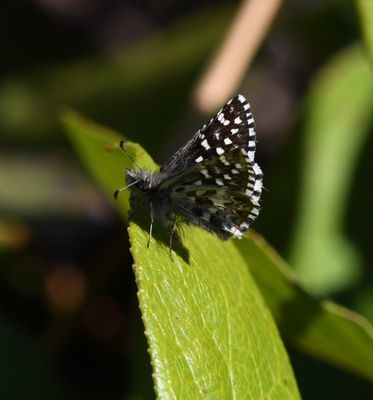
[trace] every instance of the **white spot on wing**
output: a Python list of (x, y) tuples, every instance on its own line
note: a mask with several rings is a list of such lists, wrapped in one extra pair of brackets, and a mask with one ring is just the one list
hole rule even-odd
[(237, 227), (233, 226), (229, 226), (225, 224), (224, 226), (223, 224), (223, 229), (231, 233), (233, 236), (238, 238), (241, 239), (243, 235), (242, 233)]
[[(261, 180), (256, 180), (258, 181), (255, 181), (254, 187), (254, 191), (259, 192), (261, 194), (262, 187), (262, 183)], [(255, 196), (258, 197), (259, 200), (259, 196)]]
[(220, 154), (224, 154), (225, 151), (220, 147), (217, 147), (216, 150), (217, 154), (222, 155)]
[(232, 144), (232, 142), (229, 138), (225, 138), (224, 141), (225, 144), (227, 145)]
[(199, 163), (203, 161), (204, 158), (201, 156), (199, 156), (199, 157), (195, 159), (195, 162)]
[(255, 163), (253, 167), (254, 172), (256, 175), (261, 174), (262, 174), (262, 173), (261, 169), (257, 163)]
[(234, 121), (235, 124), (239, 124), (243, 122), (242, 121), (240, 117), (236, 117)]
[(208, 149), (209, 151), (210, 147), (208, 143), (207, 139), (206, 139), (202, 141), (201, 144), (207, 151)]

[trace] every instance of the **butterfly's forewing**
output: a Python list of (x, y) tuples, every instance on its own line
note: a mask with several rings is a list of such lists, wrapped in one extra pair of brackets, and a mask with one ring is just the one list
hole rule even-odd
[(253, 160), (255, 153), (255, 123), (248, 103), (242, 95), (239, 95), (230, 100), (217, 114), (209, 123), (205, 125), (194, 135), (190, 141), (183, 146), (167, 161), (161, 167), (160, 172), (166, 172), (170, 174), (175, 174), (184, 171), (192, 166), (196, 163), (200, 163), (210, 158), (214, 158), (222, 154), (227, 150), (238, 147), (244, 149), (249, 158)]
[(161, 171), (170, 173), (170, 177), (163, 182), (159, 187), (168, 191), (174, 212), (193, 224), (199, 225), (225, 239), (231, 236), (241, 237), (244, 232), (259, 213), (259, 208), (258, 204), (261, 193), (262, 183), (262, 173), (258, 165), (254, 162), (255, 148), (255, 136), (254, 121), (247, 101), (241, 95), (234, 98), (204, 127), (162, 167)]

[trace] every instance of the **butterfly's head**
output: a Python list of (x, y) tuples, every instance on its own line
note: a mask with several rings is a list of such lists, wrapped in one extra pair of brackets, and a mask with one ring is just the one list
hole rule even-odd
[(126, 186), (122, 187), (114, 192), (114, 198), (117, 199), (119, 193), (124, 190), (131, 188), (131, 191), (136, 192), (144, 193), (148, 193), (152, 188), (153, 176), (151, 173), (145, 171), (139, 170), (126, 170)]
[(132, 187), (142, 192), (147, 192), (151, 189), (152, 185), (152, 175), (148, 172), (140, 170), (127, 170), (126, 173), (126, 177), (127, 187)]

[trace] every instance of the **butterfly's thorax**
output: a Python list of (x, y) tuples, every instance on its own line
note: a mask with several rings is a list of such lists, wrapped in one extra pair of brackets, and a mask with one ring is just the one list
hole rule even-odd
[(138, 198), (144, 199), (147, 203), (151, 205), (157, 215), (162, 219), (167, 219), (171, 211), (171, 203), (169, 197), (169, 192), (163, 188), (160, 184), (170, 176), (166, 173), (152, 173), (147, 171), (127, 170), (126, 174), (127, 184), (130, 184), (136, 182), (132, 188), (131, 193), (132, 199), (138, 202)]

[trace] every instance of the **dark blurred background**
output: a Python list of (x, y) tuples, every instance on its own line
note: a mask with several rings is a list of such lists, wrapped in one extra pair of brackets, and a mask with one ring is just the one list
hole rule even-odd
[[(160, 163), (210, 117), (198, 112), (191, 101), (193, 89), (224, 35), (239, 3), (230, 1), (104, 0), (3, 0), (0, 14), (0, 399), (153, 399), (151, 373), (138, 305), (125, 224), (79, 162), (58, 121), (57, 113), (62, 106), (71, 106), (95, 121), (114, 128), (130, 139), (139, 142)], [(258, 133), (258, 156), (265, 176), (262, 214), (254, 226), (284, 258), (291, 261), (300, 200), (308, 94), (317, 75), (333, 56), (361, 40), (356, 8), (350, 1), (294, 1), (285, 2), (240, 89), (251, 103), (255, 113)], [(371, 182), (373, 139), (367, 135), (349, 179), (351, 184), (343, 201), (346, 205), (341, 229), (356, 250), (358, 262), (351, 264), (345, 279), (325, 282), (309, 287), (316, 295), (331, 298), (362, 313), (373, 321), (371, 206), (373, 198)], [(329, 399), (372, 398), (372, 387), (361, 379), (298, 353), (289, 345), (290, 355), (303, 399)]]

